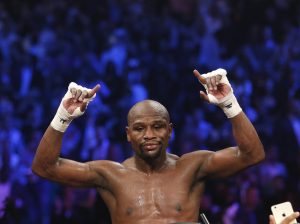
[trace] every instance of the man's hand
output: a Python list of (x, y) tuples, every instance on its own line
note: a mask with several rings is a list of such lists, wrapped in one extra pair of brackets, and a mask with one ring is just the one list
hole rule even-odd
[(96, 92), (100, 89), (100, 85), (98, 83), (93, 89), (89, 89), (76, 84), (77, 83), (71, 82), (69, 85), (68, 90), (61, 101), (61, 102), (56, 114), (51, 123), (51, 126), (56, 130), (61, 132), (65, 132), (65, 131), (73, 119), (82, 115), (84, 112), (89, 102), (91, 102), (96, 95)]
[(84, 87), (80, 86), (73, 82), (69, 85), (68, 91), (63, 99), (63, 105), (64, 107), (71, 116), (77, 108), (82, 112), (84, 112), (89, 102), (93, 100), (96, 96), (96, 92), (100, 89), (100, 85), (98, 84), (92, 89), (88, 89)]
[[(205, 77), (205, 75), (201, 75), (197, 70), (194, 70), (193, 72), (196, 77), (199, 81), (205, 88), (207, 91), (207, 93), (213, 95), (218, 100), (220, 100), (229, 94), (231, 90), (231, 86), (225, 83), (220, 83), (221, 79), (222, 79), (222, 75), (215, 73), (217, 74), (213, 74), (210, 76)], [(200, 91), (200, 97), (204, 100), (208, 102), (212, 102), (209, 99), (208, 95), (206, 94), (202, 91)]]
[(204, 87), (206, 89), (206, 93), (200, 90), (200, 97), (204, 100), (210, 103), (217, 105), (222, 108), (227, 117), (231, 118), (239, 114), (242, 110), (237, 101), (233, 93), (233, 90), (227, 78), (227, 74), (226, 70), (222, 69), (218, 69), (213, 71), (206, 74), (201, 75), (197, 70), (192, 71), (198, 80)]
[[(280, 224), (289, 224), (295, 219), (299, 217), (299, 212), (294, 212), (294, 213), (285, 218)], [(269, 218), (269, 224), (278, 224), (275, 221), (274, 217), (272, 216), (274, 215), (270, 215)], [(297, 223), (292, 223), (295, 224)]]

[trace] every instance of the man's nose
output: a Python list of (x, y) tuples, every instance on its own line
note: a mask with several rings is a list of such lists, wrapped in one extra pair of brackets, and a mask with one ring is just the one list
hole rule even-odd
[(144, 135), (144, 139), (151, 139), (155, 137), (154, 134), (153, 130), (151, 128), (147, 128)]

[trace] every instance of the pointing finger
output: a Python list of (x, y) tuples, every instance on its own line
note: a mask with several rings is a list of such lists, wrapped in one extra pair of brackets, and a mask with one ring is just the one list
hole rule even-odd
[(88, 92), (87, 97), (89, 98), (93, 97), (96, 92), (100, 89), (100, 85), (98, 83), (93, 89)]
[[(86, 94), (85, 98), (92, 98), (100, 88), (100, 86), (98, 83), (95, 87), (88, 92), (86, 92)], [(83, 111), (85, 110), (87, 106), (89, 101), (85, 101), (87, 102), (82, 102), (84, 103), (80, 106), (80, 110)]]
[(201, 75), (197, 70), (194, 70), (193, 73), (197, 79), (198, 79), (201, 84), (206, 84), (206, 79), (202, 76)]

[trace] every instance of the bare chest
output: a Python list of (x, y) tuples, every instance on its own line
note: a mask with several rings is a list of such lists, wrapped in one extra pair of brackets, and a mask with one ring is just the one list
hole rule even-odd
[(117, 187), (116, 196), (117, 203), (123, 206), (117, 208), (117, 214), (135, 218), (137, 219), (166, 217), (164, 218), (173, 217), (190, 217), (197, 213), (199, 205), (199, 198), (200, 188), (196, 189), (192, 189), (192, 184), (188, 177), (183, 177), (175, 173), (169, 172), (168, 173), (148, 175), (142, 174), (136, 174), (136, 173), (127, 175), (126, 180), (122, 181), (122, 187)]

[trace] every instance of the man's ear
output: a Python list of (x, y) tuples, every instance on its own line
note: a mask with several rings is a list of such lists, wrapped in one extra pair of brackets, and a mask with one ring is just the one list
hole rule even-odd
[(169, 125), (168, 129), (169, 127), (169, 139), (171, 137), (173, 129), (173, 124), (171, 123), (169, 123), (168, 127)]
[(132, 141), (130, 139), (129, 132), (129, 128), (130, 127), (126, 126), (126, 130), (127, 140), (128, 142)]

